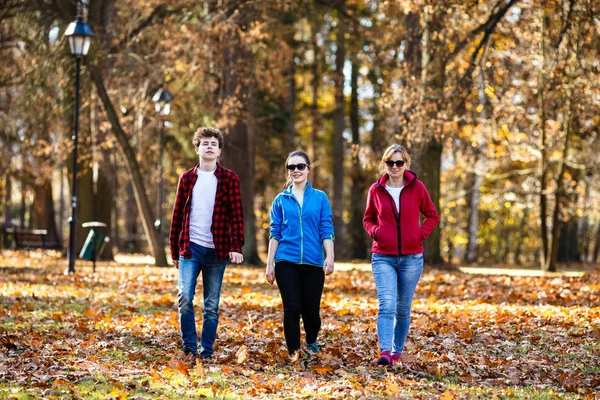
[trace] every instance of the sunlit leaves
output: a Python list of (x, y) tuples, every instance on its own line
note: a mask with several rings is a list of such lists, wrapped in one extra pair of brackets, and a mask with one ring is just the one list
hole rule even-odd
[(383, 370), (373, 364), (377, 353), (376, 320), (377, 307), (376, 292), (368, 266), (360, 266), (361, 270), (339, 270), (327, 279), (322, 304), (322, 330), (320, 340), (326, 346), (307, 364), (300, 353), (290, 360), (283, 339), (281, 301), (277, 289), (265, 283), (263, 269), (227, 268), (224, 283), (215, 361), (192, 364), (181, 354), (176, 308), (176, 270), (101, 264), (95, 276), (88, 265), (79, 267), (79, 275), (64, 277), (60, 263), (38, 259), (35, 267), (24, 268), (26, 257), (4, 258), (0, 290), (6, 305), (0, 315), (0, 382), (18, 390), (50, 396), (102, 394), (116, 397), (239, 396), (270, 397), (326, 396), (337, 398), (392, 396), (407, 394), (419, 397), (433, 393), (442, 398), (463, 398), (478, 393), (525, 397), (532, 386), (544, 392), (589, 393), (600, 383), (597, 379), (600, 330), (598, 300), (600, 277), (596, 272), (581, 278), (482, 276), (426, 271), (415, 296), (411, 331), (401, 365)]

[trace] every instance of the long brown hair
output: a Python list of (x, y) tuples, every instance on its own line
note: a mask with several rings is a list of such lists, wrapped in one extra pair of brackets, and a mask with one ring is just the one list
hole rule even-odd
[[(285, 166), (286, 168), (291, 157), (299, 156), (303, 158), (306, 162), (308, 168), (310, 169), (310, 159), (307, 153), (301, 150), (295, 150), (289, 154), (285, 162)], [(287, 167), (285, 171), (286, 177), (286, 181), (283, 188), (287, 188), (288, 186), (292, 184), (292, 181), (289, 177), (289, 173), (288, 175)]]

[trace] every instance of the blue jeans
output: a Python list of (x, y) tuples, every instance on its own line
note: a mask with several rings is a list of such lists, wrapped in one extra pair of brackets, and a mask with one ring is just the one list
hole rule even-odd
[(410, 323), (410, 312), (414, 293), (423, 270), (423, 254), (400, 256), (391, 256), (372, 253), (372, 269), (377, 291), (379, 306), (377, 324), (380, 351), (389, 351), (393, 354), (401, 354), (408, 334)]
[(195, 353), (198, 349), (194, 307), (194, 298), (198, 276), (202, 271), (204, 305), (203, 320), (200, 357), (210, 358), (214, 351), (213, 347), (216, 337), (216, 332), (218, 324), (220, 295), (223, 278), (226, 265), (226, 261), (215, 260), (215, 250), (190, 242), (191, 259), (186, 260), (180, 255), (179, 262), (178, 303), (179, 320), (183, 345)]

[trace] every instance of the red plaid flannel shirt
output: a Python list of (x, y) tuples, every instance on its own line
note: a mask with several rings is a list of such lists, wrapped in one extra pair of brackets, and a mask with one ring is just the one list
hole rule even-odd
[[(222, 260), (228, 259), (230, 251), (241, 253), (244, 242), (244, 217), (238, 176), (233, 172), (217, 164), (215, 172), (218, 181), (211, 228), (217, 259)], [(177, 260), (181, 254), (186, 259), (191, 259), (189, 229), (192, 191), (197, 179), (197, 172), (198, 164), (195, 167), (184, 172), (180, 177), (172, 217), (170, 231), (170, 247), (172, 259)]]

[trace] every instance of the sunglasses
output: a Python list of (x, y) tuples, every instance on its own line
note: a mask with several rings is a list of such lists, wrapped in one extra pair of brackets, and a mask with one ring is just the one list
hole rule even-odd
[(289, 171), (293, 171), (296, 169), (299, 171), (304, 171), (308, 165), (304, 163), (300, 163), (298, 164), (290, 164), (286, 165), (286, 167)]
[(398, 167), (399, 168), (404, 166), (405, 165), (405, 161), (401, 160), (394, 161), (392, 160), (389, 160), (385, 161), (385, 163), (390, 168), (394, 166), (394, 165)]

